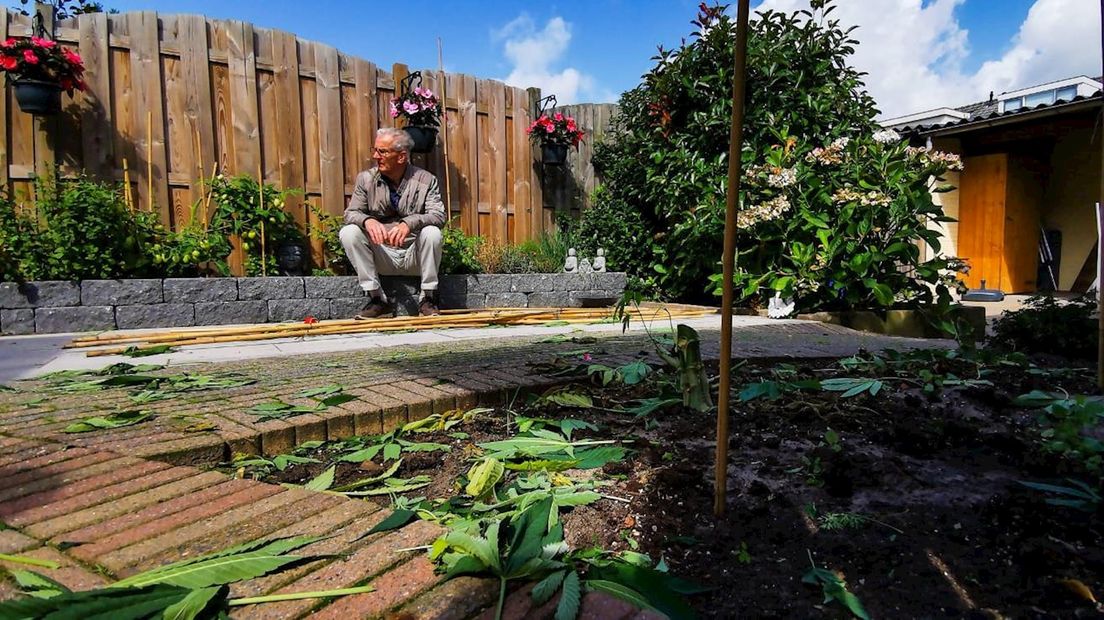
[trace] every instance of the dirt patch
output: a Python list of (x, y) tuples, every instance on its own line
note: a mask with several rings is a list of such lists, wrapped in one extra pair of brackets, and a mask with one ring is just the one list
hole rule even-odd
[[(625, 461), (608, 463), (602, 469), (565, 473), (599, 481), (602, 500), (564, 513), (565, 538), (573, 548), (636, 549), (666, 562), (673, 573), (714, 588), (689, 600), (706, 617), (848, 617), (848, 612), (837, 603), (825, 603), (821, 588), (801, 581), (811, 564), (837, 572), (874, 618), (945, 617), (1097, 617), (1098, 611), (1081, 588), (1104, 594), (1104, 548), (1100, 545), (1103, 514), (1047, 504), (1045, 494), (1022, 485), (1020, 480), (1061, 484), (1069, 477), (1099, 488), (1099, 473), (1087, 468), (1084, 460), (1046, 450), (1036, 412), (1013, 405), (1014, 397), (1034, 389), (1096, 394), (1091, 371), (1054, 371), (994, 361), (982, 367), (956, 360), (935, 360), (900, 376), (891, 369), (841, 369), (837, 360), (804, 361), (797, 367), (768, 362), (749, 363), (735, 370), (734, 387), (767, 380), (790, 382), (846, 377), (880, 378), (880, 390), (855, 396), (809, 389), (785, 390), (778, 399), (735, 400), (730, 423), (727, 503), (724, 517), (713, 517), (714, 416), (673, 408), (645, 418), (614, 412), (670, 388), (670, 378), (655, 376), (635, 387), (578, 387), (592, 397), (595, 408), (519, 407), (517, 413), (550, 418), (580, 418), (599, 425), (600, 431), (579, 431), (579, 436), (623, 439), (633, 451)], [(408, 494), (442, 499), (458, 494), (457, 481), (471, 466), (472, 444), (509, 437), (507, 412), (500, 410), (453, 429), (470, 435), (460, 440), (444, 430), (418, 435), (417, 440), (449, 444), (451, 452), (420, 453), (404, 461), (400, 476), (432, 475), (432, 485)], [(328, 467), (327, 452), (314, 455), (324, 463), (292, 466), (276, 479), (301, 483)], [(367, 475), (357, 464), (340, 464), (337, 474), (341, 485)], [(950, 382), (940, 388), (918, 374), (923, 369)]]

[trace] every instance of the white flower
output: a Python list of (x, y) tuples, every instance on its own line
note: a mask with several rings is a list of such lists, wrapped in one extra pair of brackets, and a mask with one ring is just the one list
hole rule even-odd
[(767, 181), (769, 186), (777, 188), (783, 188), (788, 187), (796, 183), (796, 171), (791, 167), (786, 169), (776, 169), (777, 171), (768, 175)]
[(737, 225), (741, 228), (748, 228), (763, 222), (776, 219), (784, 213), (790, 210), (791, 206), (789, 201), (785, 196), (779, 195), (766, 202), (754, 205), (737, 213)]
[(872, 139), (879, 144), (891, 144), (900, 141), (901, 137), (897, 132), (892, 129), (884, 129), (886, 130), (879, 131), (873, 134)]

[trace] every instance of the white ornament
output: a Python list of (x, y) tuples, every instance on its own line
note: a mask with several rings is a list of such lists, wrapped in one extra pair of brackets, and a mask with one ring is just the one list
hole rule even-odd
[(779, 292), (776, 292), (774, 297), (771, 298), (768, 303), (768, 317), (777, 319), (786, 318), (795, 312), (796, 304), (792, 298), (782, 299)]
[(574, 273), (578, 271), (578, 260), (576, 256), (576, 251), (574, 248), (570, 248), (564, 266), (564, 273)]
[(592, 273), (593, 269), (589, 259), (585, 257), (581, 259), (579, 266), (579, 273)]
[(593, 262), (593, 270), (596, 272), (606, 272), (606, 260), (604, 254), (604, 250), (600, 247), (597, 251), (597, 255)]

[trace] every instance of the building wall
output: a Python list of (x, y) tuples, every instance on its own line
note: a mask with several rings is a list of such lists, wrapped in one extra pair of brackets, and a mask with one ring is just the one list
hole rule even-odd
[(1067, 135), (1056, 144), (1051, 159), (1051, 176), (1043, 198), (1041, 213), (1044, 226), (1048, 229), (1057, 229), (1062, 231), (1062, 247), (1059, 276), (1059, 290), (1070, 290), (1096, 242), (1096, 234), (1094, 206), (1099, 198), (1101, 162), (1099, 144), (1092, 142), (1091, 130), (1078, 130)]
[[(958, 256), (958, 237), (959, 223), (956, 221), (948, 223), (931, 223), (928, 227), (941, 233), (941, 243), (940, 254), (947, 256)], [(960, 192), (956, 191), (932, 194), (934, 203), (943, 207), (944, 215), (959, 220), (959, 193)], [(961, 145), (957, 139), (938, 139), (933, 141), (933, 148), (946, 152), (961, 154)], [(960, 187), (961, 179), (959, 172), (947, 172), (943, 182), (957, 188)], [(925, 257), (933, 257), (936, 253), (925, 243)]]

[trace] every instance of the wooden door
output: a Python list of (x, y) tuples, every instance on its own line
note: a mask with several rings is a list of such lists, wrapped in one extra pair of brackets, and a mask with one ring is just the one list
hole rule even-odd
[(958, 235), (958, 256), (969, 261), (970, 270), (963, 279), (971, 289), (980, 288), (984, 279), (986, 288), (1002, 290), (1004, 240), (1008, 165), (1007, 153), (964, 158), (965, 168), (960, 177), (960, 203)]

